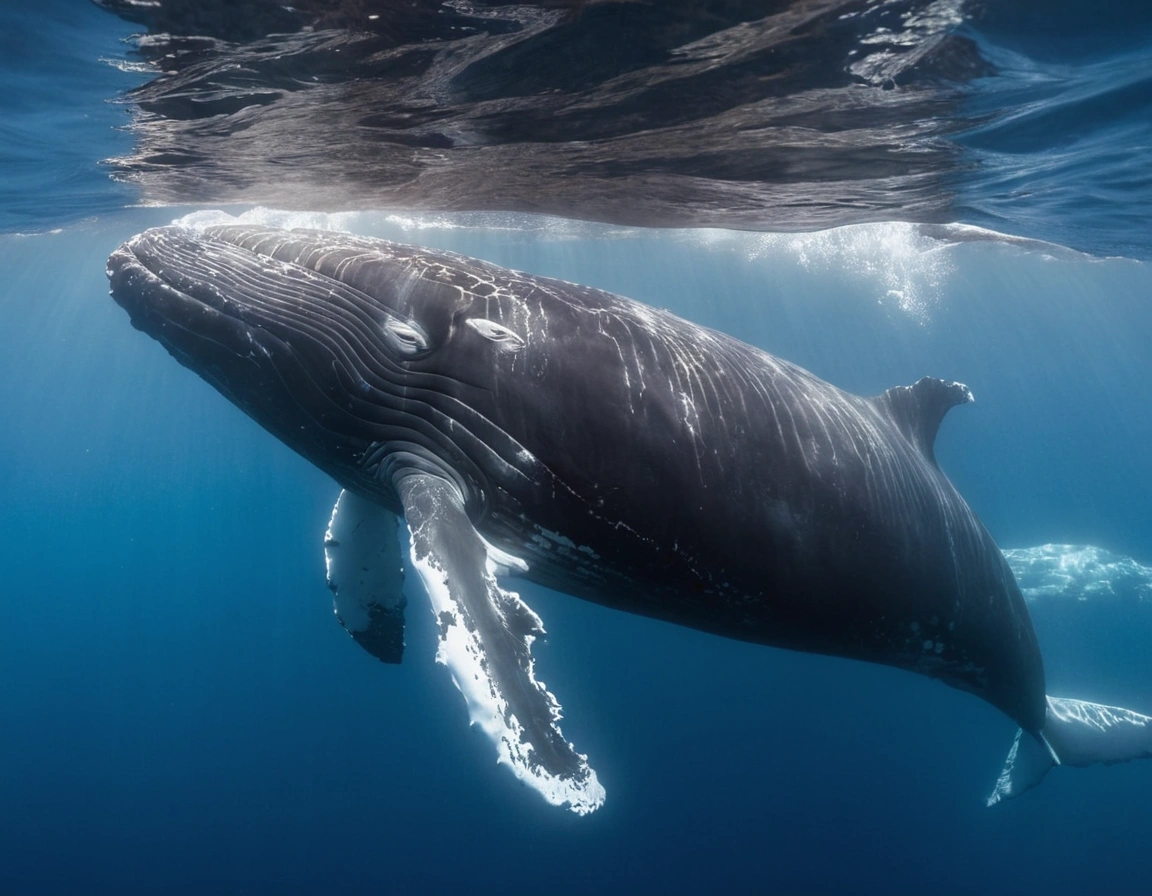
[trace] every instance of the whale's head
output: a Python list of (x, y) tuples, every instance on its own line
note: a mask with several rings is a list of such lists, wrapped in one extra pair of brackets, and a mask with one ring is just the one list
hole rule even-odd
[(524, 346), (522, 301), (484, 282), (486, 266), (461, 257), (383, 241), (319, 231), (294, 231), (248, 226), (217, 226), (198, 230), (171, 226), (149, 229), (126, 242), (110, 256), (107, 269), (113, 298), (128, 311), (134, 326), (150, 335), (269, 431), (345, 485), (394, 505), (394, 477), (405, 469), (432, 469), (456, 481), (469, 504), (479, 502), (502, 475), (523, 475), (523, 453), (493, 421), (493, 406), (505, 368), (516, 363)]

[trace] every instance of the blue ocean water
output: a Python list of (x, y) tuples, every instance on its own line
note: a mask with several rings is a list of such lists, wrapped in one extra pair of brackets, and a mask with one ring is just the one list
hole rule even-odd
[[(525, 588), (551, 635), (537, 651), (539, 675), (563, 699), (566, 735), (589, 754), (609, 794), (604, 808), (583, 819), (547, 806), (497, 765), (435, 655), (433, 620), (412, 603), (405, 664), (386, 668), (357, 648), (333, 619), (319, 544), (337, 488), (137, 331), (107, 296), (104, 259), (127, 236), (195, 209), (126, 207), (132, 194), (107, 178), (98, 161), (129, 149), (129, 135), (111, 130), (121, 111), (103, 103), (133, 77), (98, 60), (127, 52), (116, 41), (131, 29), (88, 5), (50, 4), (32, 23), (55, 22), (55, 37), (23, 58), (5, 53), (4, 93), (25, 99), (8, 119), (2, 194), (10, 232), (0, 238), (0, 569), (0, 808), (0, 892), (24, 895), (86, 892), (252, 894), (657, 891), (924, 893), (1145, 892), (1152, 770), (1147, 763), (1054, 772), (1040, 788), (992, 811), (983, 807), (1015, 725), (975, 698), (896, 670), (739, 644)], [(605, 287), (734, 334), (864, 395), (929, 374), (965, 380), (978, 401), (950, 413), (937, 444), (940, 463), (1003, 546), (1089, 542), (1152, 564), (1152, 351), (1152, 276), (1147, 257), (1146, 169), (1127, 154), (1115, 194), (1083, 196), (1093, 228), (1078, 240), (1077, 186), (1112, 177), (1096, 163), (1063, 164), (1046, 144), (1028, 157), (1055, 199), (1033, 233), (1013, 211), (1002, 230), (1102, 250), (1089, 256), (1053, 245), (924, 233), (907, 224), (870, 224), (807, 235), (628, 229), (531, 217), (231, 212), (283, 223), (321, 223), (453, 249), (513, 267)], [(1146, 605), (1089, 604), (1033, 607), (1052, 690), (1152, 711), (1152, 622)], [(1147, 44), (1098, 41), (1092, 77), (1125, 83)], [(1124, 126), (1076, 118), (1078, 143), (1123, 144)], [(988, 185), (968, 201), (992, 209), (1007, 195)], [(1015, 47), (1038, 65), (1060, 65), (1034, 47)], [(977, 147), (1006, 154), (1003, 134)]]

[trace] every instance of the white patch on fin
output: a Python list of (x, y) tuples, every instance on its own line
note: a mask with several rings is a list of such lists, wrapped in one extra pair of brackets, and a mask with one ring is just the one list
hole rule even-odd
[(529, 568), (528, 563), (521, 558), (504, 551), (496, 547), (481, 536), (487, 555), (487, 568), (489, 573), (494, 576), (504, 576), (527, 572)]
[(403, 651), (404, 617), (403, 575), (398, 537), (398, 521), (395, 514), (374, 503), (347, 491), (342, 491), (334, 506), (324, 539), (327, 584), (333, 596), (334, 611), (338, 620), (360, 645), (383, 662), (400, 663)]
[(410, 475), (400, 480), (399, 487), (412, 540), (411, 558), (429, 596), (438, 629), (437, 661), (447, 666), (467, 705), (471, 723), (481, 728), (497, 747), (498, 760), (552, 805), (566, 806), (579, 815), (590, 813), (604, 803), (605, 791), (583, 754), (576, 753), (558, 729), (562, 709), (554, 696), (535, 677), (530, 647), (543, 630), (539, 617), (515, 594), (501, 589), (489, 569), (488, 551), (463, 511), (463, 502), (452, 484), (429, 475)]

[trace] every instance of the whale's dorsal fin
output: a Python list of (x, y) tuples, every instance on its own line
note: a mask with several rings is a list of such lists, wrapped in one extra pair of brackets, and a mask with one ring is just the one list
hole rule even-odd
[(401, 663), (404, 646), (404, 615), (403, 576), (397, 517), (385, 508), (348, 491), (342, 491), (333, 509), (324, 542), (328, 586), (333, 595), (334, 610), (340, 623), (365, 650), (385, 663)]
[(942, 419), (951, 407), (975, 401), (971, 391), (965, 384), (928, 377), (924, 377), (911, 386), (894, 387), (873, 399), (873, 403), (892, 420), (910, 441), (930, 460), (935, 463), (933, 445)]

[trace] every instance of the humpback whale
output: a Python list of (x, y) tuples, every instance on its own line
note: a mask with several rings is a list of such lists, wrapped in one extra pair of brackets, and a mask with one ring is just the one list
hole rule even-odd
[(223, 224), (194, 231), (173, 225), (145, 231), (120, 246), (107, 261), (112, 294), (134, 324), (281, 440), (327, 473), (342, 487), (323, 545), (337, 617), (360, 645), (386, 663), (400, 662), (405, 647), (401, 519), (410, 556), (435, 613), (440, 659), (465, 697), (471, 719), (493, 739), (500, 760), (551, 803), (585, 814), (602, 804), (605, 791), (591, 766), (560, 731), (560, 703), (535, 677), (531, 647), (544, 632), (542, 620), (506, 583), (515, 576), (600, 604), (746, 641), (897, 666), (975, 694), (1008, 715), (1021, 728), (989, 803), (1020, 793), (1057, 764), (1083, 765), (1152, 755), (1152, 718), (1126, 709), (1046, 694), (1040, 651), (1022, 594), (994, 540), (937, 465), (932, 446), (944, 413), (973, 399), (965, 385), (928, 377), (870, 398), (853, 395), (757, 348), (657, 309), (596, 289), (510, 270), (456, 254), (338, 233)]

